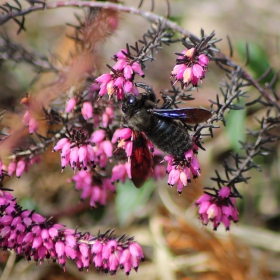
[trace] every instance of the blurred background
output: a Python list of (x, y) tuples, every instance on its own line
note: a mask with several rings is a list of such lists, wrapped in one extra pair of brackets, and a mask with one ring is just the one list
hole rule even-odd
[[(202, 166), (202, 175), (186, 187), (180, 197), (175, 189), (167, 188), (166, 179), (156, 182), (150, 181), (140, 190), (133, 187), (131, 183), (117, 185), (117, 195), (111, 198), (105, 208), (89, 209), (88, 201), (80, 202), (79, 195), (68, 180), (72, 175), (70, 168), (61, 173), (59, 154), (49, 151), (43, 155), (42, 162), (34, 166), (18, 180), (14, 178), (7, 180), (5, 187), (13, 188), (19, 203), (25, 208), (34, 209), (45, 216), (54, 216), (57, 221), (70, 227), (88, 231), (94, 234), (100, 229), (104, 231), (109, 228), (115, 228), (118, 235), (125, 233), (129, 236), (133, 236), (144, 248), (146, 261), (140, 265), (138, 273), (132, 272), (128, 279), (161, 279), (165, 280), (184, 279), (280, 279), (280, 177), (279, 142), (274, 145), (275, 153), (256, 161), (262, 166), (262, 173), (252, 169), (248, 175), (252, 177), (247, 184), (239, 184), (238, 189), (244, 197), (239, 203), (240, 222), (231, 226), (230, 232), (226, 232), (222, 225), (215, 233), (210, 226), (204, 228), (198, 219), (193, 203), (202, 193), (202, 187), (214, 185), (210, 178), (214, 176), (215, 169), (222, 171), (221, 163), (228, 157), (230, 151), (240, 152), (238, 141), (246, 138), (246, 125), (254, 129), (257, 125), (250, 117), (227, 114), (228, 127), (215, 130), (215, 139), (205, 139), (205, 151), (201, 151), (198, 157)], [(280, 14), (280, 1), (272, 0), (208, 1), (170, 0), (171, 19), (198, 37), (202, 27), (208, 36), (214, 29), (217, 38), (224, 39), (217, 45), (223, 53), (229, 55), (229, 47), (226, 36), (230, 37), (234, 49), (233, 60), (244, 66), (245, 60), (245, 43), (249, 46), (249, 63), (246, 67), (255, 78), (259, 77), (270, 65), (279, 72)], [(19, 100), (27, 93), (48, 95), (49, 85), (57, 81), (57, 72), (49, 71), (51, 67), (42, 65), (43, 72), (27, 63), (12, 61), (5, 56), (7, 50), (1, 47), (8, 38), (14, 45), (18, 44), (33, 53), (39, 53), (44, 59), (40, 62), (52, 61), (59, 71), (64, 67), (71, 67), (78, 60), (71, 60), (71, 53), (75, 53), (75, 43), (70, 37), (74, 35), (74, 28), (66, 24), (78, 25), (75, 14), (82, 18), (84, 14), (81, 9), (62, 8), (58, 9), (34, 12), (26, 16), (26, 30), (17, 34), (18, 26), (11, 21), (0, 27), (0, 108), (7, 111), (9, 118), (3, 117), (2, 126), (12, 126), (14, 118), (24, 110)], [(2, 279), (69, 279), (105, 279), (106, 275), (101, 275), (93, 268), (88, 272), (80, 273), (74, 264), (68, 261), (65, 273), (58, 265), (46, 262), (39, 266), (6, 252), (0, 252), (0, 274), (4, 271)], [(100, 73), (107, 70), (105, 65), (110, 63), (110, 57), (127, 44), (134, 44), (151, 25), (139, 16), (122, 13), (119, 17), (119, 25), (114, 34), (108, 37), (96, 51), (93, 58), (100, 68)], [(180, 52), (184, 48), (179, 44), (175, 44), (170, 47), (165, 47), (156, 56), (156, 61), (147, 64), (145, 82), (153, 87), (156, 92), (170, 87), (169, 76), (176, 59), (174, 52)], [(193, 93), (194, 101), (188, 102), (186, 106), (202, 106), (209, 109), (209, 99), (214, 99), (224, 74), (216, 65), (210, 63), (209, 71), (201, 89)], [(164, 16), (166, 11), (166, 2), (162, 0), (155, 0), (154, 12)], [(64, 96), (68, 85), (55, 88), (55, 95)], [(138, 6), (138, 0), (124, 1), (125, 6)], [(149, 10), (152, 2), (146, 0), (140, 9)], [(255, 98), (259, 95), (254, 88), (248, 88), (249, 94)], [(113, 279), (127, 279), (124, 273), (120, 271)], [(23, 6), (28, 4), (21, 2)]]

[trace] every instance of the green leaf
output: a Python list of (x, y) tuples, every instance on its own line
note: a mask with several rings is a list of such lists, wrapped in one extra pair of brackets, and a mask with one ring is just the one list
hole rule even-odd
[(232, 110), (227, 114), (226, 119), (227, 123), (225, 131), (228, 140), (230, 144), (233, 151), (238, 152), (240, 151), (240, 145), (239, 141), (245, 141), (246, 137), (245, 128), (246, 113), (246, 109), (245, 108), (241, 110)]
[(126, 225), (142, 212), (143, 209), (146, 205), (155, 187), (155, 184), (153, 180), (148, 180), (141, 189), (137, 189), (131, 181), (126, 181), (125, 184), (119, 183), (117, 184), (116, 207), (116, 212), (119, 222), (122, 226)]
[[(268, 56), (265, 51), (261, 46), (256, 43), (252, 42), (251, 41), (248, 45), (249, 57), (248, 65), (247, 66), (253, 73), (254, 77), (257, 78), (261, 76), (269, 67), (270, 65)], [(239, 41), (236, 46), (236, 49), (238, 53), (245, 62), (246, 50), (246, 45), (244, 41)], [(273, 77), (275, 72), (271, 71), (261, 82), (263, 84), (269, 82), (270, 82)]]
[(28, 197), (24, 197), (26, 198), (22, 198), (20, 201), (20, 205), (21, 205), (23, 209), (35, 210), (38, 211), (38, 204), (37, 206), (33, 199), (32, 199)]

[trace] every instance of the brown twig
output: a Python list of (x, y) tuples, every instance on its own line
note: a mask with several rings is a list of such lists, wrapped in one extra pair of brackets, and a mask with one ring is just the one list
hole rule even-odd
[[(192, 33), (184, 29), (178, 25), (174, 22), (169, 20), (164, 17), (151, 12), (146, 12), (139, 9), (109, 2), (101, 2), (79, 1), (58, 1), (51, 3), (42, 3), (42, 5), (35, 5), (23, 10), (11, 12), (9, 12), (0, 16), (0, 25), (4, 24), (9, 20), (21, 16), (28, 14), (34, 11), (42, 10), (46, 10), (58, 8), (69, 7), (76, 7), (81, 8), (85, 7), (109, 9), (114, 10), (120, 12), (124, 12), (128, 13), (142, 16), (144, 18), (148, 19), (152, 22), (165, 22), (165, 25), (173, 30), (178, 32), (182, 34), (183, 36), (197, 38)], [(242, 77), (253, 85), (262, 95), (268, 102), (279, 110), (280, 110), (280, 107), (276, 101), (269, 95), (265, 89), (261, 87), (259, 83), (246, 71), (242, 67)], [(226, 64), (231, 67), (235, 69), (241, 67), (230, 59), (224, 53), (218, 52), (219, 58), (227, 62)]]

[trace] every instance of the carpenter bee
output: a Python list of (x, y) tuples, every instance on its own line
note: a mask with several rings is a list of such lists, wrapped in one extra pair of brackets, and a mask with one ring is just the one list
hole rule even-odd
[(124, 114), (124, 118), (129, 128), (133, 129), (133, 150), (131, 158), (131, 170), (132, 180), (136, 187), (140, 188), (147, 178), (149, 174), (152, 164), (151, 165), (152, 158), (149, 150), (147, 146), (147, 141), (143, 133), (157, 147), (161, 150), (173, 156), (176, 161), (184, 158), (184, 153), (192, 147), (192, 142), (187, 129), (182, 123), (197, 124), (208, 120), (212, 115), (210, 111), (200, 108), (169, 108), (173, 101), (166, 98), (162, 108), (157, 108), (156, 96), (151, 87), (142, 83), (137, 83), (136, 85), (145, 89), (146, 92), (136, 96), (130, 93), (126, 94), (122, 104), (122, 110)]

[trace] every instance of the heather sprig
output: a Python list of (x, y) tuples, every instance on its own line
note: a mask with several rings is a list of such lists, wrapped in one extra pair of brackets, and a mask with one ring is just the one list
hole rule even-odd
[(9, 191), (5, 189), (0, 189), (0, 247), (4, 250), (14, 250), (17, 255), (22, 255), (28, 260), (33, 260), (39, 264), (46, 260), (51, 259), (66, 269), (66, 260), (69, 259), (75, 262), (79, 270), (88, 270), (92, 263), (98, 271), (115, 275), (118, 269), (123, 269), (128, 276), (132, 268), (137, 272), (141, 260), (144, 261), (144, 255), (141, 246), (131, 238), (127, 238), (123, 235), (117, 239), (114, 235), (114, 230), (109, 230), (104, 233), (98, 233), (95, 237), (88, 232), (82, 232), (68, 228), (61, 224), (52, 222), (51, 219), (47, 219), (34, 211), (24, 210), (16, 201), (16, 200)]
[[(267, 115), (260, 120), (255, 118), (260, 128), (253, 130), (247, 127), (247, 135), (253, 140), (244, 142), (239, 140), (242, 153), (230, 153), (231, 159), (224, 161), (223, 166), (225, 174), (225, 179), (221, 177), (218, 171), (216, 171), (216, 176), (210, 179), (218, 184), (218, 189), (214, 188), (206, 188), (205, 194), (195, 203), (199, 208), (199, 212), (200, 218), (205, 225), (212, 221), (215, 231), (221, 222), (225, 225), (226, 229), (229, 230), (231, 221), (237, 222), (238, 218), (237, 215), (238, 213), (234, 205), (237, 198), (242, 198), (237, 188), (237, 184), (242, 183), (248, 183), (249, 177), (245, 175), (250, 170), (254, 168), (261, 172), (259, 164), (255, 163), (256, 156), (265, 156), (271, 153), (273, 150), (270, 144), (280, 140), (280, 136), (274, 133), (275, 128), (279, 127), (280, 119), (280, 111), (277, 105), (270, 101), (274, 98), (262, 95), (252, 101), (245, 104), (246, 108), (259, 103), (267, 107)], [(244, 105), (237, 105), (241, 98), (248, 98), (248, 94), (242, 89), (248, 86), (247, 82), (243, 77), (243, 70), (239, 68), (228, 75), (221, 87), (221, 91), (223, 100), (217, 95), (216, 101), (211, 100), (213, 111), (213, 115), (209, 122), (197, 126), (193, 136), (200, 134), (202, 129), (209, 127), (210, 134), (213, 138), (213, 129), (218, 128), (212, 124), (220, 121), (226, 126), (225, 112), (231, 110), (240, 110), (244, 109)], [(229, 200), (225, 201), (209, 192), (207, 190), (214, 191), (217, 195), (222, 186), (226, 186), (229, 191), (228, 197), (234, 197), (234, 200)], [(233, 208), (233, 214), (226, 214), (218, 207), (225, 206)], [(207, 208), (211, 206), (212, 211)]]
[[(261, 79), (254, 79), (245, 66), (241, 66), (232, 59), (232, 46), (229, 40), (230, 58), (219, 50), (215, 33), (206, 36), (202, 28), (199, 38), (169, 19), (170, 8), (167, 0), (166, 18), (153, 13), (154, 0), (150, 13), (141, 10), (142, 0), (137, 8), (126, 6), (122, 3), (97, 1), (67, 1), (49, 2), (27, 0), (27, 7), (21, 6), (21, 0), (1, 5), (0, 25), (12, 20), (19, 26), (18, 33), (25, 30), (25, 21), (28, 14), (41, 10), (48, 10), (72, 6), (83, 9), (85, 14), (76, 17), (78, 24), (74, 26), (74, 34), (69, 35), (75, 46), (67, 61), (62, 61), (58, 56), (51, 54), (49, 58), (13, 42), (6, 36), (0, 36), (0, 61), (27, 62), (41, 78), (44, 72), (53, 72), (56, 76), (41, 93), (29, 93), (20, 101), (24, 108), (17, 129), (1, 123), (0, 148), (4, 147), (0, 156), (0, 247), (5, 250), (14, 250), (17, 255), (22, 255), (39, 263), (51, 258), (65, 268), (67, 258), (75, 262), (80, 270), (87, 270), (92, 263), (99, 271), (114, 275), (121, 268), (128, 276), (133, 267), (136, 272), (144, 255), (141, 247), (134, 239), (123, 236), (116, 238), (113, 229), (94, 235), (65, 227), (30, 210), (23, 210), (3, 183), (4, 177), (24, 177), (34, 164), (39, 164), (50, 149), (54, 152), (53, 157), (61, 160), (61, 171), (72, 169), (68, 182), (72, 182), (82, 200), (89, 200), (89, 206), (95, 208), (106, 205), (117, 192), (117, 182), (133, 181), (132, 169), (140, 166), (132, 164), (137, 149), (139, 159), (151, 158), (147, 177), (157, 180), (165, 176), (166, 185), (176, 187), (179, 194), (202, 174), (201, 166), (203, 160), (204, 142), (210, 140), (215, 144), (216, 129), (227, 125), (227, 113), (231, 111), (262, 108), (266, 112), (260, 117), (254, 116), (255, 122), (248, 124), (246, 140), (240, 142), (240, 151), (225, 158), (222, 164), (222, 171), (218, 171), (210, 178), (216, 186), (204, 187), (204, 194), (194, 202), (198, 209), (198, 216), (203, 225), (212, 224), (215, 231), (222, 222), (228, 231), (232, 222), (238, 222), (237, 200), (242, 198), (239, 191), (241, 184), (249, 182), (251, 169), (262, 170), (255, 158), (271, 153), (280, 137), (276, 130), (279, 126), (280, 118), (279, 98), (275, 89), (276, 75), (265, 87), (261, 86)], [(154, 108), (177, 109), (186, 101), (194, 100), (197, 94), (208, 100), (203, 88), (208, 77), (210, 63), (226, 73), (215, 100), (210, 99), (211, 116), (206, 122), (190, 125), (176, 118), (169, 122), (185, 132), (190, 144), (179, 157), (158, 150), (143, 131), (135, 131), (130, 127), (123, 108), (124, 100), (129, 94), (134, 98), (146, 97), (147, 113), (151, 115), (155, 112)], [(115, 34), (119, 27), (120, 13), (139, 15), (152, 25), (134, 44), (123, 42), (121, 49), (106, 53), (105, 62), (100, 59), (98, 49), (108, 36)], [(155, 94), (152, 86), (145, 80), (146, 68), (158, 63), (156, 54), (163, 48), (175, 43), (179, 44), (179, 51), (174, 53), (169, 77), (160, 77), (170, 81), (171, 89), (162, 89), (159, 95)], [(257, 97), (250, 94), (250, 85), (257, 90)], [(146, 146), (142, 148), (136, 140), (139, 135)], [(109, 69), (104, 72), (100, 70), (101, 63)]]
[(162, 44), (169, 44), (176, 41), (171, 40), (174, 34), (166, 29), (165, 22), (159, 21), (155, 27), (151, 25), (151, 30), (149, 30), (143, 35), (143, 39), (136, 42), (135, 45), (126, 44), (126, 49), (121, 49), (111, 58), (116, 62), (114, 66), (107, 65), (111, 72), (103, 74), (96, 79), (96, 81), (100, 86), (99, 96), (101, 97), (108, 93), (109, 99), (114, 93), (118, 100), (123, 100), (125, 93), (133, 92), (135, 95), (139, 95), (138, 89), (134, 82), (135, 75), (140, 75), (143, 79), (145, 75), (143, 71), (146, 67), (144, 62), (155, 60), (154, 55), (158, 50), (162, 48)]

